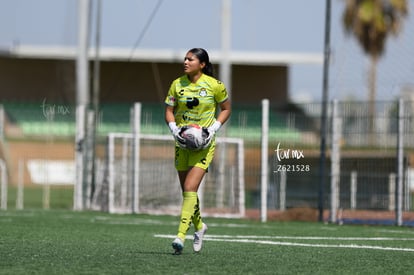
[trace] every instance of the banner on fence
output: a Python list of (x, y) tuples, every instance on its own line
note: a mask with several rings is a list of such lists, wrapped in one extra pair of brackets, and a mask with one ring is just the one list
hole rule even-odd
[(36, 159), (32, 159), (27, 161), (27, 165), (30, 176), (32, 183), (37, 184), (63, 185), (73, 185), (75, 181), (75, 166), (74, 161), (66, 160), (50, 160)]

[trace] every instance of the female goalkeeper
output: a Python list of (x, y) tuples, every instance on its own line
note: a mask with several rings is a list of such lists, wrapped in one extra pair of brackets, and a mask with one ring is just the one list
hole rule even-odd
[[(231, 113), (231, 106), (226, 89), (223, 83), (213, 77), (213, 67), (209, 60), (208, 52), (201, 48), (194, 48), (188, 51), (184, 59), (184, 75), (174, 80), (171, 85), (166, 98), (165, 119), (176, 141), (183, 140), (179, 133), (181, 127), (192, 124), (197, 124), (208, 129), (208, 136), (202, 149), (196, 151), (183, 148), (176, 142), (175, 153), (175, 166), (178, 172), (183, 198), (180, 223), (179, 224), (177, 238), (173, 241), (172, 246), (176, 254), (180, 254), (184, 247), (185, 236), (193, 222), (195, 229), (193, 248), (196, 253), (202, 249), (202, 238), (207, 229), (207, 225), (202, 222), (197, 191), (210, 163), (213, 158), (215, 147), (214, 135), (220, 129), (221, 125), (227, 121)], [(216, 109), (218, 105), (220, 109), (216, 118)]]

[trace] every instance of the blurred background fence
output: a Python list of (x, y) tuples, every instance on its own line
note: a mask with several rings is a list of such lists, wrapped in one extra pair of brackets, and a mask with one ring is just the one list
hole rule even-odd
[[(1, 137), (0, 157), (6, 167), (0, 171), (6, 180), (7, 188), (0, 189), (7, 203), (1, 207), (18, 208), (73, 208), (75, 132), (75, 106), (49, 102), (42, 102), (2, 102), (0, 119)], [(340, 151), (339, 174), (338, 207), (343, 209), (394, 210), (398, 163), (397, 155), (399, 136), (402, 141), (404, 165), (403, 211), (412, 211), (412, 194), (414, 187), (414, 122), (413, 118), (414, 102), (404, 100), (401, 118), (403, 128), (399, 130), (398, 101), (376, 102), (374, 113), (367, 102), (338, 102), (337, 110), (340, 126), (337, 130)], [(280, 104), (270, 101), (269, 128), (269, 156), (268, 209), (284, 209), (300, 207), (317, 208), (320, 185), (320, 127), (321, 103), (293, 104)], [(219, 137), (240, 138), (244, 141), (244, 201), (247, 209), (258, 209), (260, 205), (260, 160), (262, 113), (261, 106), (235, 105), (230, 121), (220, 133)], [(102, 104), (97, 120), (96, 158), (101, 161), (105, 160), (108, 133), (131, 133), (131, 109), (133, 104), (114, 104)], [(142, 103), (141, 133), (155, 135), (169, 135), (169, 131), (164, 122), (164, 105), (160, 103)], [(332, 133), (338, 123), (333, 124), (332, 109), (333, 104), (329, 102), (328, 121), (327, 156), (323, 202), (330, 207), (331, 183)], [(96, 172), (94, 181), (105, 181), (105, 172)], [(90, 191), (91, 200), (96, 189), (95, 185)], [(164, 164), (159, 167), (158, 173), (163, 173)], [(165, 146), (172, 146), (168, 139)], [(165, 183), (165, 190), (172, 187)]]

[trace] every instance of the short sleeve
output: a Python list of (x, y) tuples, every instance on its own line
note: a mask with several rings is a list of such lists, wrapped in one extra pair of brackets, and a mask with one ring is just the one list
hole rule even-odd
[(177, 105), (176, 95), (175, 82), (175, 80), (171, 85), (167, 95), (164, 102), (165, 102), (166, 105), (171, 106), (173, 107)]
[(228, 93), (225, 86), (222, 82), (218, 81), (217, 80), (217, 84), (215, 96), (215, 100), (217, 103), (221, 103), (228, 99)]

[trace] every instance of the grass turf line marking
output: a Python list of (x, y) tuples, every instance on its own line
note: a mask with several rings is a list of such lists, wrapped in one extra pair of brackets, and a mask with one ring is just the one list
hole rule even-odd
[[(402, 248), (394, 247), (372, 246), (368, 245), (346, 244), (311, 244), (301, 243), (287, 242), (283, 242), (264, 240), (240, 239), (230, 239), (229, 237), (237, 238), (237, 236), (222, 235), (221, 238), (215, 238), (210, 235), (204, 237), (204, 240), (209, 241), (227, 242), (244, 243), (266, 244), (270, 245), (289, 246), (311, 247), (320, 248), (340, 248), (361, 249), (382, 250), (395, 251), (410, 252), (414, 252), (414, 248)], [(175, 235), (171, 235), (155, 234), (154, 237), (161, 238), (168, 238), (172, 239), (176, 237)], [(186, 236), (186, 239), (192, 239), (192, 236)]]
[(361, 245), (351, 244), (347, 245), (341, 244), (336, 245), (322, 244), (311, 244), (299, 243), (285, 242), (263, 241), (257, 240), (235, 239), (216, 239), (212, 238), (212, 239), (205, 237), (205, 240), (213, 241), (234, 242), (247, 243), (266, 244), (286, 246), (296, 246), (307, 247), (330, 248), (342, 248), (363, 249), (382, 250), (397, 251), (410, 252), (414, 252), (414, 248), (399, 248), (391, 247), (373, 246)]
[(380, 237), (330, 237), (308, 236), (265, 236), (247, 235), (243, 236), (243, 235), (232, 236), (228, 235), (209, 235), (211, 234), (207, 235), (212, 238), (221, 238), (254, 239), (281, 239), (304, 240), (343, 240), (350, 241), (354, 240), (359, 241), (414, 241), (414, 238), (402, 238)]
[(414, 232), (412, 231), (395, 230), (393, 230), (383, 229), (381, 230), (377, 230), (378, 232), (387, 233), (402, 234), (414, 234)]

